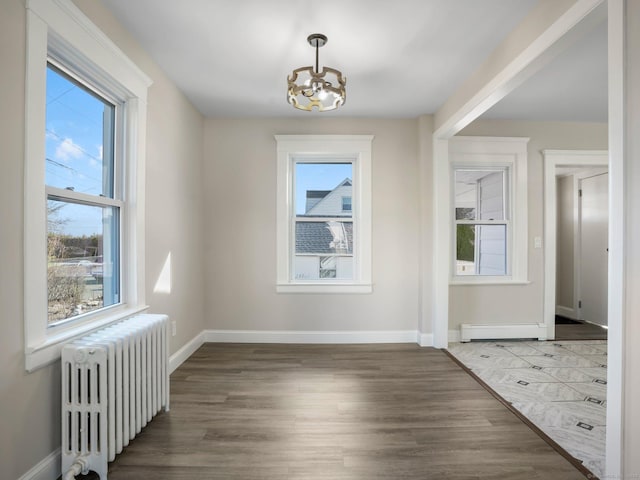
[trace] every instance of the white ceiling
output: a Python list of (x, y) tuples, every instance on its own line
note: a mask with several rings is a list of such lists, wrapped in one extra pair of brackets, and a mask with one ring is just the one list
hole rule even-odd
[(533, 120), (607, 122), (608, 93), (607, 88), (607, 23), (605, 19), (600, 24), (559, 55), (537, 73), (483, 115), (483, 118)]
[[(307, 0), (102, 0), (202, 113), (207, 116), (246, 116), (307, 117), (318, 114), (298, 111), (286, 103), (286, 76), (295, 68), (314, 64), (314, 51), (305, 40), (309, 34), (319, 32), (328, 36), (329, 41), (320, 51), (320, 64), (340, 69), (347, 76), (347, 102), (335, 112), (325, 112), (321, 116), (370, 117), (413, 117), (435, 112), (502, 40), (529, 12), (538, 0), (326, 0), (322, 2)], [(541, 72), (486, 114), (494, 118), (512, 118), (516, 115), (562, 117), (580, 114), (593, 119), (599, 118), (603, 98), (606, 112), (606, 31), (604, 51), (601, 33), (575, 47), (576, 53), (553, 62), (552, 73)], [(596, 98), (595, 93), (604, 88), (596, 104), (587, 108), (584, 98)], [(604, 71), (601, 64), (603, 51), (605, 55)], [(581, 81), (576, 89), (575, 76)]]

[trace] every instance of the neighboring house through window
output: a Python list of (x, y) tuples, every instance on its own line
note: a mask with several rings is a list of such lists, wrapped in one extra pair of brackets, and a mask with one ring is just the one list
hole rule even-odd
[(25, 174), (25, 358), (28, 371), (57, 359), (63, 344), (70, 339), (144, 309), (143, 243), (144, 239), (144, 156), (147, 89), (151, 81), (85, 17), (70, 0), (30, 0), (27, 4), (27, 112)]
[(335, 292), (366, 293), (371, 291), (370, 149), (372, 136), (289, 136), (276, 136), (278, 144), (278, 269), (277, 288), (279, 292)]
[(453, 283), (526, 282), (527, 242), (527, 216), (526, 147), (528, 139), (519, 138), (479, 137), (456, 137), (450, 141), (450, 152), (452, 165), (453, 221), (454, 256), (452, 271)]
[(313, 163), (297, 161), (295, 165), (295, 202), (304, 198), (304, 209), (296, 203), (295, 210), (295, 247), (294, 276), (296, 280), (309, 280), (330, 279), (353, 280), (353, 218), (350, 210), (344, 213), (342, 202), (345, 194), (352, 194), (352, 181), (347, 177), (331, 190), (308, 189), (309, 185), (324, 186), (334, 184), (336, 179), (345, 175), (352, 176), (353, 163)]

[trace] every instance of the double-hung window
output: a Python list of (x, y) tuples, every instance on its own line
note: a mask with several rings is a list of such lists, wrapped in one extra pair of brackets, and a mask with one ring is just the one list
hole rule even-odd
[(147, 89), (151, 82), (70, 0), (28, 0), (27, 5), (27, 44), (25, 170), (25, 299), (25, 364), (28, 371), (56, 360), (63, 344), (69, 340), (101, 326), (144, 310), (144, 156)]
[(120, 222), (122, 207), (121, 169), (115, 164), (122, 156), (116, 154), (116, 131), (121, 136), (119, 105), (117, 101), (111, 100), (103, 93), (91, 88), (90, 83), (75, 78), (50, 58), (47, 66), (45, 146), (45, 174), (47, 205), (47, 301), (48, 325), (54, 325), (74, 319), (88, 313), (120, 303)]
[(351, 210), (345, 212), (342, 207), (342, 200), (345, 194), (350, 196), (353, 188), (353, 162), (348, 160), (312, 158), (307, 160), (303, 157), (294, 160), (293, 183), (295, 187), (294, 206), (292, 231), (295, 236), (295, 249), (293, 253), (292, 274), (295, 280), (308, 281), (331, 279), (352, 281), (354, 277), (354, 223)]
[(276, 139), (278, 144), (277, 291), (284, 293), (367, 293), (371, 291), (371, 231), (370, 190), (371, 136), (277, 135)]
[(452, 283), (489, 283), (526, 282), (527, 248), (527, 181), (526, 147), (528, 139), (493, 137), (456, 137), (450, 141), (453, 243)]
[(493, 275), (502, 276), (507, 275), (508, 267), (507, 256), (510, 227), (509, 216), (508, 188), (510, 173), (508, 167), (481, 168), (459, 167), (454, 169), (455, 225), (456, 249), (456, 275)]

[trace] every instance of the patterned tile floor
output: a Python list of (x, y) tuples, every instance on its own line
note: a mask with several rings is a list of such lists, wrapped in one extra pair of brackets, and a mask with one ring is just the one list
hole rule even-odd
[(600, 478), (604, 472), (607, 371), (607, 340), (587, 340), (571, 341), (557, 340), (548, 342), (506, 341), (451, 343), (448, 350), (495, 391), (592, 472)]

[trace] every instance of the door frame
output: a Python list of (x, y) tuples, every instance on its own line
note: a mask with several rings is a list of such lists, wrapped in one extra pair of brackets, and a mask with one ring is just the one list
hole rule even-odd
[[(547, 338), (551, 340), (555, 339), (556, 287), (557, 249), (557, 204), (556, 167), (608, 167), (608, 150), (542, 150), (544, 166), (544, 291), (543, 309), (544, 323), (547, 330)], [(574, 298), (574, 303), (578, 300)]]

